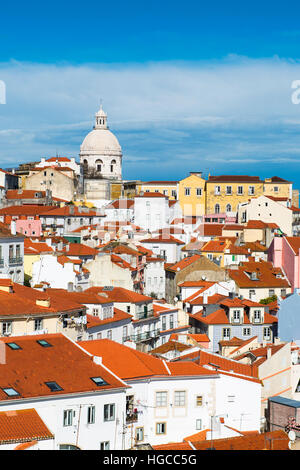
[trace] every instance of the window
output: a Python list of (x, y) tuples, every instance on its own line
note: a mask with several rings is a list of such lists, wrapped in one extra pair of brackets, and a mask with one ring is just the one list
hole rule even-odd
[(223, 328), (223, 339), (225, 340), (230, 339), (230, 328)]
[(136, 430), (136, 440), (137, 442), (145, 440), (144, 439), (144, 428), (142, 427), (137, 427)]
[(21, 395), (19, 393), (19, 392), (14, 389), (14, 388), (9, 387), (7, 388), (2, 388), (2, 389), (6, 394), (7, 396), (12, 397)]
[(162, 316), (161, 318), (162, 322), (162, 330), (166, 330), (166, 316)]
[(100, 450), (110, 450), (110, 442), (108, 441), (103, 441), (105, 442), (101, 442), (100, 445)]
[(232, 187), (230, 186), (226, 186), (226, 193), (227, 195), (231, 195), (232, 193)]
[(251, 334), (251, 328), (245, 327), (247, 328), (243, 328), (243, 336), (250, 336)]
[(13, 245), (9, 245), (9, 259), (12, 259), (14, 256), (14, 247)]
[(166, 423), (164, 422), (162, 423), (156, 423), (156, 434), (166, 434)]
[(16, 246), (16, 257), (19, 258), (20, 258), (21, 254), (20, 253), (20, 246), (18, 243)]
[(57, 383), (53, 381), (54, 382), (45, 382), (45, 385), (49, 386), (48, 387), (52, 392), (59, 391), (63, 390)]
[(128, 334), (128, 328), (127, 326), (123, 326), (123, 340), (124, 342), (127, 338)]
[(219, 186), (215, 186), (215, 195), (220, 195), (221, 191), (221, 187)]
[(72, 426), (73, 422), (73, 410), (71, 409), (67, 409), (69, 410), (64, 410), (63, 415), (63, 426)]
[(274, 186), (274, 192), (277, 192), (275, 193), (279, 192), (279, 187)]
[(200, 419), (196, 419), (196, 430), (201, 430), (202, 428), (202, 420)]
[(196, 194), (197, 196), (201, 196), (202, 194), (202, 188), (196, 188)]
[(250, 289), (249, 292), (249, 297), (250, 301), (254, 296), (255, 298), (256, 292), (256, 291), (252, 289)]
[(37, 340), (37, 343), (41, 345), (43, 347), (52, 347), (52, 345), (48, 342), (45, 340)]
[(89, 406), (87, 409), (87, 424), (94, 424), (95, 422), (95, 406)]
[(107, 339), (110, 339), (111, 341), (112, 337), (112, 330), (108, 330), (107, 333)]
[(255, 193), (255, 187), (253, 186), (249, 186), (248, 193), (250, 195), (254, 195)]
[(230, 204), (227, 204), (226, 207), (226, 212), (231, 212), (232, 208)]
[(43, 325), (43, 321), (40, 317), (39, 319), (35, 319), (34, 322), (34, 331), (37, 331), (42, 329)]
[(275, 290), (273, 289), (269, 289), (269, 297), (276, 295), (275, 294)]
[(101, 377), (92, 377), (91, 380), (98, 386), (102, 386), (107, 385), (107, 382)]
[(19, 345), (13, 342), (9, 342), (11, 343), (6, 343), (7, 346), (14, 350), (22, 349)]
[(80, 450), (79, 447), (76, 446), (71, 444), (62, 444), (60, 445), (59, 446), (59, 450)]
[(186, 398), (186, 392), (184, 391), (175, 391), (174, 400), (174, 406), (178, 406), (179, 407), (185, 406)]
[(185, 188), (185, 196), (190, 196), (190, 188), (186, 187), (188, 188)]
[(233, 313), (233, 322), (238, 323), (240, 322), (240, 311), (238, 310), (234, 310)]
[(215, 213), (218, 214), (220, 213), (220, 206), (221, 205), (217, 204), (215, 206)]
[(91, 334), (92, 335), (88, 335), (88, 340), (93, 340), (93, 335)]
[(104, 407), (104, 421), (114, 421), (115, 419), (115, 404), (105, 404)]
[(170, 329), (173, 329), (174, 327), (174, 318), (173, 313), (172, 316), (171, 314), (169, 318), (170, 322)]
[(12, 332), (12, 322), (2, 322), (2, 335), (10, 335)]
[(281, 297), (286, 297), (286, 289), (281, 289)]
[(259, 310), (254, 310), (254, 323), (260, 323), (261, 321), (261, 311)]
[(97, 339), (101, 339), (102, 337), (102, 333), (100, 332), (98, 333), (97, 334)]
[(196, 404), (197, 408), (198, 406), (202, 406), (203, 402), (203, 396), (196, 396)]
[(156, 407), (166, 407), (167, 405), (167, 393), (166, 391), (162, 391), (160, 392), (156, 392)]
[(242, 195), (243, 193), (243, 186), (238, 186), (237, 191), (238, 195)]
[(172, 190), (172, 194), (171, 192), (172, 196), (172, 197), (176, 198), (177, 195), (176, 190)]
[(263, 339), (266, 340), (270, 340), (271, 338), (271, 331), (270, 327), (264, 327), (263, 332)]
[(126, 309), (127, 309), (127, 313), (130, 313), (130, 306), (127, 306)]

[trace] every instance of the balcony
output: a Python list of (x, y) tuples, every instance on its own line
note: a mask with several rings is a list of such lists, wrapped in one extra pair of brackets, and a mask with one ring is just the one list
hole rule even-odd
[(23, 258), (21, 257), (11, 257), (13, 258), (9, 258), (9, 265), (12, 265), (23, 264)]
[(158, 329), (150, 331), (149, 331), (131, 336), (131, 340), (135, 342), (141, 342), (149, 340), (159, 336), (160, 334), (160, 330)]
[(151, 309), (146, 312), (141, 312), (136, 314), (136, 320), (141, 320), (153, 317), (154, 315), (153, 309)]
[(133, 423), (138, 421), (138, 413), (136, 412), (132, 412), (126, 415), (126, 423)]

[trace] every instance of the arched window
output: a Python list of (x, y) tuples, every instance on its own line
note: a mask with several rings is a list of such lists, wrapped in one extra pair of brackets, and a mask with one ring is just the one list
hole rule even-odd
[(111, 166), (110, 167), (112, 173), (114, 171), (114, 167), (116, 164), (116, 160), (112, 160), (111, 162)]
[(103, 161), (101, 159), (97, 159), (95, 163), (96, 167), (96, 171), (101, 172), (102, 170)]
[(220, 213), (220, 206), (221, 205), (217, 204), (215, 206), (215, 213), (218, 214)]
[(227, 204), (226, 207), (226, 212), (231, 212), (231, 208), (232, 209), (230, 204)]

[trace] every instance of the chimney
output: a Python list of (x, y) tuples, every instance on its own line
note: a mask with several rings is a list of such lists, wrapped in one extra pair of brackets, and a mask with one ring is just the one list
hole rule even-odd
[(93, 360), (95, 364), (100, 365), (102, 364), (102, 357), (97, 356), (93, 356)]
[(12, 235), (16, 235), (16, 222), (17, 221), (13, 220), (11, 222), (10, 230), (11, 228), (11, 233)]

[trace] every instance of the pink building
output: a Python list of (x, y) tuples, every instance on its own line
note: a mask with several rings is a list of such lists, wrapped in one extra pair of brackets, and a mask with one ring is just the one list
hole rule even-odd
[(285, 273), (292, 287), (292, 292), (295, 289), (300, 288), (300, 237), (285, 237), (275, 236), (268, 250), (268, 260), (272, 262), (275, 267), (280, 267)]
[(16, 231), (26, 236), (32, 236), (37, 237), (41, 236), (42, 233), (41, 222), (39, 219), (20, 219), (16, 220)]

